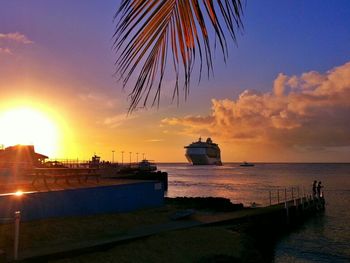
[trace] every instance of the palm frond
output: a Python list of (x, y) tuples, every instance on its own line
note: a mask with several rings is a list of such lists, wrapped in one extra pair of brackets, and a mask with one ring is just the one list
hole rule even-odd
[(225, 62), (228, 54), (228, 44), (226, 40), (227, 31), (235, 43), (236, 33), (242, 26), (242, 0), (123, 0), (115, 16), (119, 21), (116, 26), (113, 47), (118, 55), (116, 62), (116, 72), (123, 81), (123, 88), (127, 85), (132, 76), (136, 75), (135, 84), (130, 94), (131, 102), (129, 112), (133, 112), (143, 99), (143, 106), (147, 105), (151, 92), (154, 88), (154, 97), (152, 105), (160, 101), (162, 84), (166, 70), (167, 64), (171, 64), (175, 74), (175, 84), (173, 98), (179, 98), (179, 80), (183, 82), (185, 97), (188, 95), (192, 72), (197, 60), (199, 60), (199, 80), (200, 80), (204, 62), (208, 76), (213, 69), (212, 56), (213, 41), (218, 40)]

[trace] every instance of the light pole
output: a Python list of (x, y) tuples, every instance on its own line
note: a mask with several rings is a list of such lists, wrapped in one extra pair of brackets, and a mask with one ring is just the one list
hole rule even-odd
[(131, 158), (132, 152), (129, 152), (129, 162), (131, 166)]
[(115, 150), (112, 150), (112, 163), (114, 163), (114, 156)]
[(145, 153), (142, 153), (143, 157), (143, 160), (145, 160)]
[(122, 157), (122, 166), (123, 164), (123, 159), (124, 151), (121, 151)]
[(139, 153), (137, 151), (136, 155), (137, 159), (137, 164), (138, 162), (138, 155)]

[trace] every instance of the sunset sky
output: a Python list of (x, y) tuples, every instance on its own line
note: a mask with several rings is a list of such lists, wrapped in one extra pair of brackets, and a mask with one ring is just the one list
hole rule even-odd
[(179, 106), (171, 104), (172, 88), (174, 77), (170, 73), (167, 77), (160, 106), (137, 111), (127, 117), (129, 87), (125, 91), (114, 75), (114, 62), (117, 56), (112, 49), (112, 37), (115, 24), (113, 17), (120, 0), (31, 0), (0, 0), (0, 143), (9, 146), (17, 143), (28, 144), (35, 143), (37, 151), (51, 157), (89, 159), (95, 152), (105, 160), (111, 160), (114, 149), (116, 161), (121, 161), (121, 151), (125, 151), (124, 159), (129, 160), (129, 152), (132, 152), (132, 160), (136, 160), (136, 152), (158, 162), (185, 162), (184, 146), (202, 137), (211, 137), (221, 148), (223, 161), (310, 162), (350, 162), (350, 1), (345, 0), (329, 1), (270, 0), (266, 1), (248, 0), (244, 12), (244, 31), (238, 35), (238, 45), (232, 44), (227, 64), (223, 62), (220, 52), (215, 56), (215, 76), (208, 80), (204, 78), (199, 85), (194, 80), (187, 101), (181, 98)]

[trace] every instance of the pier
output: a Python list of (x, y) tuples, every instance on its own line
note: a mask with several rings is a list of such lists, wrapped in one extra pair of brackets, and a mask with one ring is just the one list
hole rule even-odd
[(26, 172), (26, 175), (33, 178), (33, 184), (40, 181), (47, 185), (48, 180), (52, 179), (55, 183), (61, 179), (64, 179), (68, 185), (71, 179), (79, 182), (84, 181), (86, 182), (89, 178), (96, 180), (98, 183), (101, 178), (118, 178), (134, 180), (160, 181), (163, 185), (164, 190), (167, 190), (168, 186), (168, 174), (157, 169), (156, 164), (145, 159), (140, 162), (135, 162), (121, 163), (105, 161), (101, 161), (99, 156), (94, 155), (91, 160), (67, 159), (53, 159), (44, 163), (45, 167), (35, 168)]
[(311, 214), (318, 211), (323, 211), (325, 208), (325, 200), (323, 191), (320, 194), (320, 196), (316, 195), (306, 194), (304, 187), (302, 193), (301, 193), (299, 185), (298, 187), (294, 187), (269, 191), (269, 204), (266, 208), (274, 208), (280, 210), (284, 210), (286, 217), (287, 223), (294, 223), (295, 220), (299, 220), (303, 217)]

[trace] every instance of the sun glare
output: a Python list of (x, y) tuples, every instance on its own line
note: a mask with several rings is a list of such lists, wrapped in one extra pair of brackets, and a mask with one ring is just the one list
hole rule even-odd
[(22, 196), (23, 194), (24, 193), (20, 190), (19, 190), (15, 192), (15, 196)]
[(57, 150), (58, 138), (58, 131), (54, 122), (44, 113), (33, 108), (21, 107), (23, 108), (14, 108), (0, 113), (0, 144), (7, 146), (20, 144), (25, 145), (34, 145), (37, 152), (50, 156), (55, 155)]

